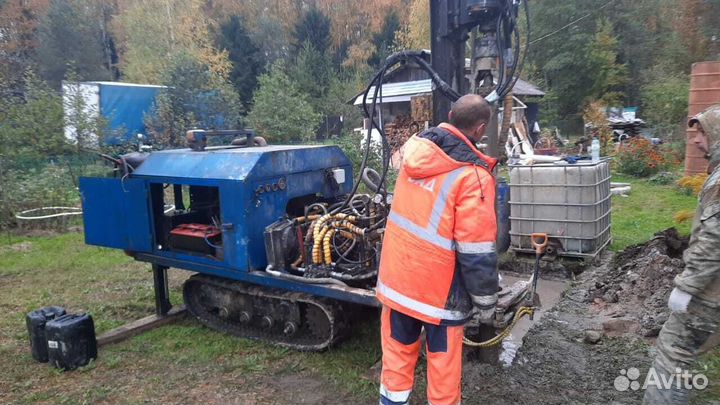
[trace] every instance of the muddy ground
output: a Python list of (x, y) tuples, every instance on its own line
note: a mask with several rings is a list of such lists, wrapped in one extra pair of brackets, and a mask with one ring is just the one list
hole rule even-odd
[[(614, 385), (615, 379), (621, 376), (621, 371), (633, 367), (640, 369), (639, 383), (643, 382), (654, 355), (653, 342), (668, 315), (667, 302), (674, 276), (683, 270), (682, 253), (687, 246), (687, 238), (679, 237), (674, 228), (657, 233), (649, 242), (631, 247), (618, 254), (605, 253), (594, 263), (603, 263), (579, 273), (557, 303), (538, 321), (534, 323), (525, 337), (513, 364), (509, 367), (465, 362), (463, 403), (532, 404), (634, 404), (641, 402), (642, 390), (617, 391)], [(716, 403), (710, 391), (694, 396), (693, 403)], [(546, 265), (549, 275), (556, 277), (568, 270), (562, 266)], [(717, 383), (710, 381), (712, 391), (716, 391)]]
[[(603, 336), (597, 344), (584, 343), (586, 331), (602, 329), (595, 309), (588, 303), (590, 287), (594, 286), (595, 281), (611, 270), (609, 264), (598, 267), (591, 267), (578, 276), (554, 307), (537, 322), (533, 326), (527, 334), (512, 366), (491, 365), (472, 363), (465, 363), (463, 389), (463, 402), (473, 404), (568, 404), (607, 404), (613, 402), (624, 404), (638, 403), (641, 395), (637, 392), (618, 392), (612, 385), (621, 370), (631, 367), (647, 370), (650, 364), (649, 347), (645, 340), (635, 335), (612, 337)], [(610, 263), (611, 255), (607, 254), (602, 258), (605, 263)]]
[[(38, 262), (15, 262), (16, 272), (0, 277), (0, 307), (5, 311), (0, 320), (0, 357), (7, 369), (0, 373), (0, 403), (121, 403), (302, 404), (377, 403), (377, 377), (365, 373), (380, 356), (377, 317), (361, 321), (353, 338), (325, 353), (301, 353), (250, 342), (207, 330), (191, 318), (154, 330), (120, 344), (103, 348), (98, 362), (85, 369), (70, 373), (59, 373), (29, 359), (22, 320), (24, 312), (47, 301), (73, 303), (93, 310), (99, 322), (118, 317), (104, 329), (151, 312), (151, 284), (142, 264), (125, 263), (122, 271), (89, 273), (106, 254), (80, 246), (81, 240), (70, 239), (79, 253), (56, 275), (71, 275), (75, 269), (87, 269), (65, 280), (62, 287), (44, 289), (38, 298), (35, 290), (46, 274), (44, 268), (57, 267), (56, 260), (42, 261), (54, 255), (37, 255)], [(533, 322), (511, 365), (464, 362), (463, 404), (638, 404), (643, 391), (617, 391), (613, 383), (623, 369), (639, 368), (642, 380), (652, 360), (653, 326), (661, 322), (672, 278), (682, 268), (679, 253), (684, 246), (668, 234), (617, 255), (606, 253), (596, 263), (605, 263), (578, 273), (576, 266), (545, 265), (548, 278), (565, 280), (566, 274), (577, 274), (554, 306)], [(425, 403), (425, 365), (421, 359), (411, 403)], [(41, 247), (22, 242), (2, 248), (3, 255), (31, 255)], [(172, 272), (171, 286), (177, 300), (184, 273)], [(44, 252), (66, 251), (67, 240), (44, 248)], [(600, 341), (587, 343), (588, 331), (592, 331)], [(120, 306), (119, 299), (137, 293), (135, 298)], [(694, 403), (712, 403), (707, 395)], [(127, 314), (116, 315), (118, 308), (127, 308)]]

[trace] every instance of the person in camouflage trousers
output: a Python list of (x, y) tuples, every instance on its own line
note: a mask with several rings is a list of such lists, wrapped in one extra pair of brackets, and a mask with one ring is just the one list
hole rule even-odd
[[(688, 125), (698, 130), (693, 142), (704, 152), (709, 160), (708, 172), (709, 176), (700, 194), (698, 207), (694, 219), (688, 248), (684, 254), (685, 270), (675, 278), (675, 287), (671, 293), (668, 304), (671, 312), (656, 341), (657, 354), (650, 372), (655, 374), (654, 384), (649, 384), (649, 373), (643, 404), (687, 404), (689, 395), (693, 387), (691, 374), (698, 355), (716, 346), (720, 335), (715, 333), (720, 323), (720, 167), (720, 105), (716, 105), (690, 119)], [(663, 380), (672, 382), (668, 389), (668, 384), (662, 384)]]

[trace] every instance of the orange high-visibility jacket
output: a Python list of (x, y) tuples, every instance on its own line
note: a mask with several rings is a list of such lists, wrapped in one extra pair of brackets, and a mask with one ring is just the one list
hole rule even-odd
[(496, 304), (498, 287), (496, 242), (495, 181), (491, 172), (498, 161), (483, 154), (456, 128), (444, 123), (411, 137), (406, 144), (402, 164), (395, 188), (392, 207), (388, 219), (383, 243), (376, 294), (382, 304), (402, 313), (432, 324), (463, 324), (472, 314), (473, 304), (480, 309), (489, 308)]

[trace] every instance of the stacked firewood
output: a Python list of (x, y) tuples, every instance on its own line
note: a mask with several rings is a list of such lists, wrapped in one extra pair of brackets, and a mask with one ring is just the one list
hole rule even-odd
[(388, 142), (393, 153), (399, 149), (412, 135), (424, 128), (424, 123), (413, 121), (411, 117), (404, 115), (399, 115), (394, 120), (387, 124), (384, 127)]

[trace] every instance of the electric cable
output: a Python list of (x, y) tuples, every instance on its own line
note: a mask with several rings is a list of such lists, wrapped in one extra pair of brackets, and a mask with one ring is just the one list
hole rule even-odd
[(583, 16), (578, 18), (563, 26), (556, 30), (542, 36), (530, 42), (530, 46), (531, 45), (545, 39), (558, 33), (565, 29), (570, 27), (588, 17), (601, 10), (607, 7), (617, 0), (610, 0), (603, 5), (595, 9), (591, 12)]

